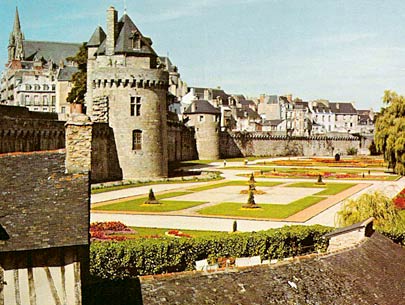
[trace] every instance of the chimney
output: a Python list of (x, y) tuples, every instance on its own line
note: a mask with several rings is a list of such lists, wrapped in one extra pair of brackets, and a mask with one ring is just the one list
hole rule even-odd
[(118, 17), (117, 12), (114, 7), (111, 6), (107, 11), (107, 24), (106, 51), (106, 55), (114, 55), (114, 52), (118, 29), (117, 20)]
[(91, 171), (91, 157), (92, 135), (93, 124), (87, 115), (80, 113), (73, 113), (71, 116), (69, 121), (65, 124), (66, 132), (65, 138), (66, 154), (65, 167), (67, 173), (75, 174), (76, 173), (86, 173)]
[(195, 113), (196, 111), (196, 101), (192, 101), (191, 106), (191, 113)]
[(370, 216), (370, 218), (366, 220), (352, 225), (347, 227), (341, 228), (323, 236), (326, 238), (330, 238), (328, 247), (327, 251), (330, 252), (346, 249), (355, 246), (367, 238), (371, 236), (374, 232), (373, 226), (373, 222), (374, 218)]
[(292, 94), (287, 94), (286, 97), (289, 103), (290, 102), (291, 103), (293, 101), (292, 96)]
[(340, 108), (340, 107), (339, 103), (336, 103), (336, 109), (339, 110)]

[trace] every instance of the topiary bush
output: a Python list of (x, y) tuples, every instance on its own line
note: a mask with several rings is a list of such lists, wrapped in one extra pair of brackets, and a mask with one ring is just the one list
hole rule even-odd
[(209, 259), (223, 257), (243, 257), (260, 255), (262, 259), (281, 258), (305, 254), (319, 250), (326, 250), (327, 241), (321, 237), (332, 230), (332, 228), (318, 225), (312, 226), (293, 226), (252, 233), (229, 234), (224, 237), (205, 237), (189, 239), (166, 239), (162, 240), (146, 239), (131, 240), (120, 242), (95, 242), (90, 245), (90, 272), (95, 276), (107, 279), (118, 279), (135, 278), (136, 276), (193, 270), (195, 261), (208, 258)]

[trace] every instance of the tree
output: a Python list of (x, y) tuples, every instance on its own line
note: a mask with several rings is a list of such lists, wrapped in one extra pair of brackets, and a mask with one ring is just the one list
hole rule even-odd
[(156, 198), (154, 194), (152, 187), (149, 192), (148, 198), (149, 199), (145, 201), (144, 204), (160, 204), (160, 203)]
[(338, 212), (336, 221), (339, 226), (348, 226), (366, 219), (373, 216), (375, 220), (374, 222), (375, 228), (385, 231), (397, 230), (402, 231), (405, 229), (404, 221), (399, 213), (399, 211), (395, 206), (391, 198), (379, 192), (372, 193), (366, 193), (355, 199), (350, 199), (344, 202), (340, 211)]
[(387, 108), (382, 108), (381, 113), (377, 119), (376, 124), (374, 140), (377, 150), (384, 154), (384, 159), (388, 164), (388, 168), (392, 168), (394, 172), (403, 175), (405, 174), (405, 97), (391, 91), (386, 90), (384, 94), (383, 101)]
[(79, 71), (75, 73), (72, 77), (73, 86), (71, 91), (69, 93), (67, 98), (67, 102), (72, 103), (76, 103), (83, 104), (87, 87), (87, 52), (86, 47), (84, 42), (76, 55), (67, 58), (68, 61), (71, 61), (77, 64)]

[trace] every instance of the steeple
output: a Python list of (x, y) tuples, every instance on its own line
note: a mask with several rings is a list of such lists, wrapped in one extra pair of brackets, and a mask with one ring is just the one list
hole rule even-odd
[(20, 20), (19, 17), (18, 9), (16, 6), (16, 9), (14, 23), (12, 32), (10, 34), (8, 50), (8, 57), (9, 61), (17, 59), (18, 60), (20, 60), (24, 58), (23, 44), (24, 36), (21, 30)]
[(16, 33), (21, 32), (20, 20), (19, 17), (18, 8), (16, 7), (15, 17), (14, 22), (13, 33)]

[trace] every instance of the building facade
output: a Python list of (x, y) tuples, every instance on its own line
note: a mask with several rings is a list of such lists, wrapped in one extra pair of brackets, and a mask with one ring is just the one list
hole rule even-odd
[(74, 56), (79, 50), (80, 44), (74, 43), (39, 41), (26, 40), (21, 29), (20, 20), (18, 10), (16, 10), (13, 28), (10, 34), (8, 49), (8, 61), (2, 75), (0, 83), (0, 103), (3, 104), (17, 106), (25, 106), (31, 111), (54, 112), (61, 112), (63, 109), (58, 109), (56, 101), (57, 97), (56, 87), (57, 85), (57, 76), (61, 67), (66, 64), (72, 67), (73, 63), (65, 61), (67, 57)]

